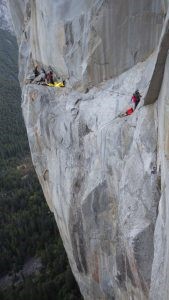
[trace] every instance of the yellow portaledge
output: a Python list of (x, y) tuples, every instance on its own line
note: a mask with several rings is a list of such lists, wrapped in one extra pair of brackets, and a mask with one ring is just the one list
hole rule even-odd
[(63, 82), (54, 82), (54, 84), (50, 83), (47, 84), (48, 86), (53, 87), (64, 87), (65, 86)]

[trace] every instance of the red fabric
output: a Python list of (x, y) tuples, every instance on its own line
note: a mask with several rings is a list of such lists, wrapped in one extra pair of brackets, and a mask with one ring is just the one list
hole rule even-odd
[(126, 113), (127, 115), (131, 115), (133, 112), (134, 111), (133, 108), (129, 108)]
[(132, 102), (135, 103), (137, 102), (137, 100), (136, 96), (133, 95), (132, 98)]
[(50, 78), (50, 74), (48, 72), (46, 76), (47, 80), (51, 79)]

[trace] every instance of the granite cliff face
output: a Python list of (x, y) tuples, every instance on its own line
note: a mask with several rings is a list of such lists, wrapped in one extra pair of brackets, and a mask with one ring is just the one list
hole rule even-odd
[[(169, 293), (168, 250), (169, 196), (169, 131), (168, 120), (169, 90), (168, 86), (169, 68), (168, 44), (169, 24), (168, 1), (160, 0), (144, 0), (140, 1), (122, 0), (63, 1), (45, 0), (8, 0), (10, 7), (20, 49), (20, 80), (22, 88), (22, 107), (34, 165), (48, 203), (55, 216), (71, 266), (85, 300), (114, 300), (138, 299), (167, 300)], [(66, 88), (60, 89), (24, 83), (35, 62), (44, 67), (51, 66), (61, 78), (66, 79)], [(142, 100), (135, 112), (129, 117), (119, 118), (119, 113), (124, 112), (130, 104), (131, 94), (138, 87), (143, 95)]]

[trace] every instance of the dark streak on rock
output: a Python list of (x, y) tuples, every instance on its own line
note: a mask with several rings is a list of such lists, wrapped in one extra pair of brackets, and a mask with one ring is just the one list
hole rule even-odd
[(43, 174), (44, 181), (48, 181), (49, 179), (49, 171), (46, 169)]
[(80, 273), (84, 273), (87, 274), (87, 268), (86, 251), (86, 247), (84, 233), (83, 225), (82, 220), (82, 215), (80, 209), (78, 209), (75, 207), (71, 209), (70, 214), (70, 221), (69, 219), (70, 229), (71, 242), (72, 244), (73, 254), (77, 267), (77, 268)]
[(78, 98), (75, 103), (76, 106), (82, 99), (80, 98)]
[(73, 184), (73, 190), (76, 194), (79, 193), (81, 186), (81, 184), (83, 180), (83, 178), (77, 178)]
[(94, 211), (95, 217), (104, 211), (105, 211), (109, 208), (108, 207), (110, 200), (107, 194), (107, 184), (105, 180), (104, 182), (98, 185), (92, 192), (88, 197), (91, 197), (92, 201), (88, 201), (92, 203), (92, 210)]
[(126, 283), (125, 285), (126, 278), (126, 274), (125, 261), (124, 256), (121, 252), (121, 250), (117, 249), (116, 262), (117, 266), (117, 270), (116, 281), (120, 289), (126, 289)]
[(131, 281), (132, 285), (136, 287), (136, 283), (132, 272), (131, 269), (127, 255), (126, 256), (125, 260), (126, 258), (126, 268), (127, 276)]
[(81, 121), (79, 124), (79, 136), (81, 139), (85, 136), (91, 133), (92, 132), (94, 132), (88, 127), (89, 126)]
[(137, 265), (137, 269), (139, 274), (140, 282), (143, 290), (145, 294), (149, 294), (148, 293), (150, 287), (151, 277), (151, 270), (153, 261), (154, 253), (154, 245), (153, 241), (154, 231), (154, 226), (153, 224), (149, 224), (144, 230), (137, 235), (133, 241), (133, 247), (135, 259)]
[(86, 130), (85, 128), (86, 134), (86, 135), (90, 133), (90, 132), (94, 132), (86, 125)]
[(65, 123), (64, 122), (64, 127), (67, 132), (68, 130), (68, 129)]
[(167, 20), (165, 31), (161, 41), (161, 45), (160, 46), (158, 55), (155, 67), (150, 84), (146, 95), (144, 101), (145, 105), (148, 105), (154, 103), (157, 99), (159, 95), (163, 78), (164, 74), (166, 60), (167, 58), (169, 47), (169, 20)]
[(66, 44), (68, 46), (73, 46), (74, 42), (74, 38), (72, 28), (72, 24), (71, 22), (67, 22), (65, 26), (65, 30)]

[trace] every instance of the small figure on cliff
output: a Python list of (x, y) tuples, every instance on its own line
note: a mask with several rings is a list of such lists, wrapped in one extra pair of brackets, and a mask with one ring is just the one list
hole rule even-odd
[(35, 84), (33, 83), (38, 83), (36, 84), (40, 83), (44, 83), (45, 82), (46, 74), (45, 70), (42, 68), (41, 69), (39, 73), (39, 71), (35, 74), (39, 74), (35, 76), (35, 78), (32, 83)]
[(35, 76), (36, 77), (40, 75), (40, 73), (38, 69), (39, 69), (38, 65), (36, 65), (33, 71)]
[(46, 75), (46, 83), (54, 84), (53, 73), (53, 72), (51, 69)]
[(142, 96), (141, 95), (138, 89), (133, 93), (132, 99), (131, 100), (134, 105), (136, 106), (134, 108), (135, 110), (140, 101)]
[[(66, 82), (64, 81), (66, 80), (61, 80), (59, 77), (56, 79), (57, 76), (56, 75), (53, 71), (51, 67), (48, 68), (47, 73), (43, 67), (38, 67), (40, 66), (36, 65), (32, 72), (29, 74), (28, 75), (26, 80), (25, 81), (26, 84), (32, 83), (33, 84), (43, 85), (47, 86), (60, 88), (65, 87)], [(55, 82), (54, 79), (55, 79), (57, 80)]]
[(26, 84), (33, 83), (34, 83), (35, 79), (40, 75), (39, 66), (37, 65), (35, 65), (34, 69), (27, 74), (27, 77), (25, 81)]
[(119, 117), (122, 117), (131, 115), (133, 113), (140, 101), (142, 96), (141, 95), (138, 89), (133, 93), (132, 99), (131, 97), (131, 101), (133, 105), (134, 106), (129, 107), (126, 112), (119, 115)]

